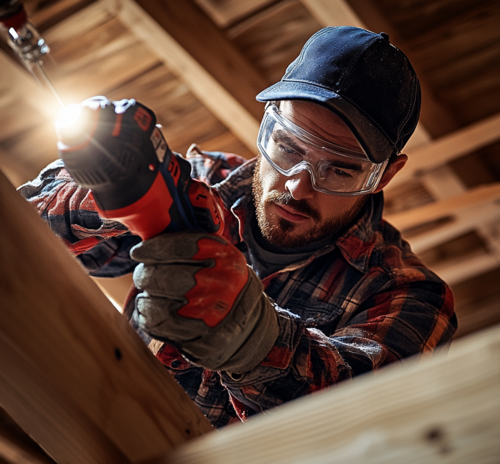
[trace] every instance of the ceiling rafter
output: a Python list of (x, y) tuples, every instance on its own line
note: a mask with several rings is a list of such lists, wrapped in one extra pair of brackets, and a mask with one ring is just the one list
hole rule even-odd
[[(252, 152), (256, 152), (255, 142), (258, 130), (257, 114), (262, 113), (263, 105), (255, 101), (255, 95), (267, 85), (265, 81), (209, 19), (191, 0), (180, 2), (169, 0), (160, 3), (149, 0), (102, 0), (111, 8), (115, 10), (119, 19), (150, 48), (167, 67), (184, 81), (194, 95), (239, 138)], [(190, 28), (205, 31), (201, 43), (199, 34), (192, 34)], [(208, 42), (212, 47), (207, 47)]]
[(388, 187), (388, 190), (406, 181), (417, 174), (432, 170), (449, 162), (461, 156), (465, 155), (488, 145), (500, 139), (500, 112), (480, 121), (446, 135), (438, 139), (430, 141), (417, 147), (406, 150), (409, 159), (405, 167), (391, 182)]

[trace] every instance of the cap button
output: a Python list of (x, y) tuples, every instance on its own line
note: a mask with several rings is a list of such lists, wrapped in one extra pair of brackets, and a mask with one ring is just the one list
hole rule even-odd
[(388, 41), (389, 41), (389, 35), (387, 33), (383, 32), (381, 32), (380, 35), (382, 38)]

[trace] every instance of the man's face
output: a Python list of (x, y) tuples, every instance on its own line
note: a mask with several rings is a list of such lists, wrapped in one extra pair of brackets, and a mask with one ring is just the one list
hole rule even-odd
[[(305, 170), (292, 177), (287, 177), (277, 172), (261, 155), (258, 160), (253, 181), (253, 191), (258, 223), (263, 235), (271, 244), (284, 248), (302, 247), (338, 233), (350, 225), (365, 204), (368, 195), (355, 197), (337, 196), (321, 193), (313, 189), (309, 173)], [(354, 136), (341, 119), (325, 108), (309, 102), (297, 101), (282, 101), (279, 109), (285, 117), (309, 132), (328, 141), (347, 148), (356, 149), (360, 148)]]

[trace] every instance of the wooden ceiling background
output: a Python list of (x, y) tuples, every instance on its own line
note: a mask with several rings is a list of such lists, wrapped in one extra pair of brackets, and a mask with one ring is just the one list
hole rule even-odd
[[(459, 336), (500, 322), (500, 2), (493, 0), (249, 0), (33, 0), (24, 2), (30, 17), (52, 49), (45, 68), (65, 102), (77, 102), (94, 95), (104, 95), (111, 99), (134, 98), (155, 110), (171, 149), (184, 154), (192, 142), (204, 149), (233, 152), (249, 158), (256, 154), (255, 140), (263, 105), (255, 101), (256, 93), (280, 79), (288, 63), (296, 57), (307, 38), (325, 25), (354, 25), (389, 34), (391, 41), (405, 51), (419, 74), (423, 89), (422, 121), (407, 150), (411, 161), (396, 183), (386, 191), (386, 218), (402, 230), (418, 254), (440, 275), (451, 284), (455, 294), (459, 319)], [(45, 165), (58, 157), (52, 117), (57, 108), (51, 98), (18, 63), (3, 43), (0, 58), (0, 166), (16, 186), (35, 177)]]

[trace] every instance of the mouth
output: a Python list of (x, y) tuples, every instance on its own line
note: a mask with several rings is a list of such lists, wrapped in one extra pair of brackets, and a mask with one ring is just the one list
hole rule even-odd
[(293, 208), (289, 206), (275, 203), (274, 205), (276, 208), (278, 214), (285, 219), (292, 222), (304, 222), (311, 219), (307, 214), (301, 213), (297, 211)]

